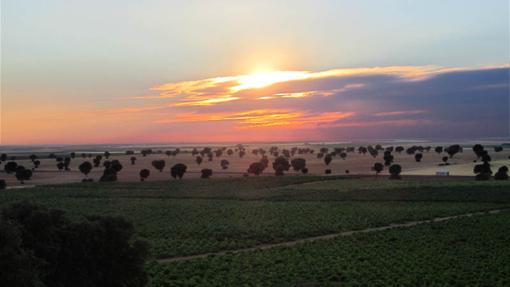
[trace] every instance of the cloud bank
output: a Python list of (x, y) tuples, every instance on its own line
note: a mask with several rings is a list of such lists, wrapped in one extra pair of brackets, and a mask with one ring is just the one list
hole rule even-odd
[(277, 71), (246, 75), (221, 77), (162, 84), (151, 89), (152, 95), (134, 98), (136, 106), (109, 110), (108, 113), (127, 118), (137, 116), (149, 120), (146, 124), (159, 135), (162, 141), (183, 141), (303, 140), (330, 140), (392, 138), (465, 138), (507, 136), (509, 126), (509, 65), (473, 68), (445, 68), (432, 66), (406, 67), (385, 67), (331, 70), (318, 72), (300, 71)]

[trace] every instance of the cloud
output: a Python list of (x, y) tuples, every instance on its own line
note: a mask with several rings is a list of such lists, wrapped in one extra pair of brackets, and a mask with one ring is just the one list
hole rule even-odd
[(250, 131), (260, 131), (261, 138), (267, 139), (268, 135), (285, 140), (312, 140), (358, 138), (420, 138), (483, 137), (502, 136), (508, 133), (508, 124), (509, 65), (471, 68), (446, 68), (431, 66), (409, 67), (386, 67), (347, 69), (338, 69), (316, 72), (303, 71), (287, 72), (269, 72), (252, 75), (230, 76), (163, 84), (150, 89), (156, 94), (135, 99), (132, 106), (108, 110), (107, 114), (113, 115), (124, 122), (133, 122), (140, 119), (156, 133), (164, 134), (169, 132), (186, 135), (193, 130), (206, 138), (221, 138), (217, 133), (228, 135), (229, 140), (237, 136), (241, 141), (248, 134), (252, 140), (257, 134)]

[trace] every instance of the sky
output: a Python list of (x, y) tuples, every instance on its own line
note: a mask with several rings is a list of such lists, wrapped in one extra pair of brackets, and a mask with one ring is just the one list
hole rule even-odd
[(510, 32), (509, 27), (510, 9), (508, 0), (475, 1), (471, 0), (380, 0), (239, 1), (88, 0), (1, 0), (1, 144), (72, 144), (291, 141), (337, 141), (368, 139), (451, 139), (507, 137), (509, 133)]

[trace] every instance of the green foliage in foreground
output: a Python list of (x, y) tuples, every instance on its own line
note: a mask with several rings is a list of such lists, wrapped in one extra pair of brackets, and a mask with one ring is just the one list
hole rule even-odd
[(467, 184), (462, 181), (392, 181), (380, 178), (348, 179), (308, 176), (291, 176), (230, 179), (190, 180), (143, 183), (92, 183), (55, 186), (43, 186), (31, 189), (0, 193), (0, 205), (23, 198), (45, 204), (49, 207), (63, 209), (74, 219), (79, 220), (87, 215), (122, 216), (135, 224), (137, 237), (152, 242), (155, 257), (160, 258), (195, 254), (242, 248), (264, 243), (279, 242), (312, 236), (383, 225), (391, 223), (465, 213), (473, 211), (498, 208), (510, 205), (510, 189), (506, 183), (486, 182), (484, 186), (472, 180)]
[(67, 219), (62, 211), (48, 209), (43, 206), (21, 201), (3, 209), (0, 218), (0, 285), (13, 287), (24, 286), (49, 286), (56, 287), (73, 286), (77, 287), (98, 286), (128, 286), (133, 287), (146, 285), (147, 277), (144, 268), (145, 259), (147, 255), (147, 245), (141, 241), (130, 242), (134, 233), (133, 226), (121, 218), (105, 217), (89, 217), (79, 222), (72, 222)]
[(364, 234), (324, 241), (309, 242), (292, 248), (283, 248), (217, 257), (212, 257), (186, 262), (167, 264), (153, 264), (148, 268), (152, 279), (151, 286), (343, 286), (510, 286), (510, 219), (509, 213), (495, 215), (487, 215), (419, 226), (407, 229), (400, 229)]

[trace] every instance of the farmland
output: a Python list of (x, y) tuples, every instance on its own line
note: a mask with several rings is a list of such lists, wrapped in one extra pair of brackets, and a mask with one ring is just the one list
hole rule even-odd
[[(121, 216), (134, 223), (139, 238), (147, 241), (152, 245), (151, 258), (158, 259), (232, 250), (317, 236), (411, 221), (489, 210), (510, 208), (510, 184), (505, 181), (481, 182), (465, 178), (412, 177), (399, 181), (394, 181), (378, 176), (351, 177), (305, 176), (194, 179), (136, 183), (85, 183), (39, 186), (32, 188), (0, 192), (0, 205), (4, 206), (19, 200), (35, 201), (49, 207), (62, 209), (77, 222), (86, 215)], [(387, 284), (400, 272), (405, 275), (397, 281), (404, 285), (434, 285), (433, 277), (417, 281), (420, 272), (436, 272), (436, 268), (453, 264), (447, 273), (437, 279), (456, 283), (462, 274), (472, 269), (451, 256), (438, 261), (438, 266), (428, 266), (433, 259), (436, 246), (439, 250), (446, 249), (447, 242), (460, 242), (465, 256), (493, 256), (495, 246), (479, 246), (479, 240), (493, 240), (498, 245), (509, 226), (507, 213), (500, 215), (484, 215), (476, 219), (457, 219), (450, 222), (353, 236), (320, 242), (312, 242), (289, 247), (166, 264), (151, 262), (147, 266), (152, 278), (152, 286), (196, 285), (239, 285), (245, 283), (264, 285), (337, 284)], [(391, 266), (410, 272), (387, 269), (385, 275), (375, 269), (393, 256), (392, 252), (403, 258)], [(487, 274), (495, 285), (502, 284), (498, 279), (506, 270), (490, 269), (492, 262), (482, 262), (474, 257), (476, 264), (489, 264)], [(472, 255), (473, 249), (483, 253)], [(466, 236), (460, 233), (466, 229)]]

